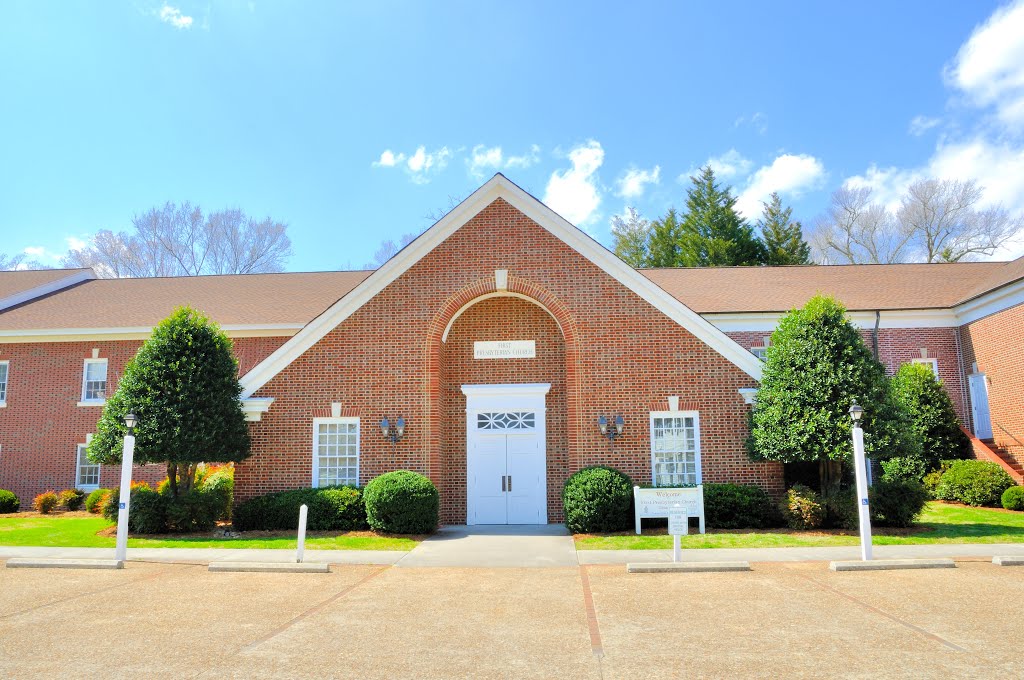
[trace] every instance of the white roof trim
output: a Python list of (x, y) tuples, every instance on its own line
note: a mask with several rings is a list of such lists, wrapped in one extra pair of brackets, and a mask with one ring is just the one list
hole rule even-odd
[(6, 309), (88, 280), (93, 280), (98, 278), (92, 268), (88, 268), (69, 275), (14, 294), (0, 300), (0, 310)]
[(966, 324), (1017, 305), (1024, 303), (1024, 280), (1019, 280), (1013, 283), (996, 289), (958, 305), (953, 309), (960, 324)]
[(715, 327), (616, 256), (596, 241), (499, 173), (492, 178), (430, 228), (245, 375), (241, 380), (244, 398), (250, 396), (301, 355), (496, 199), (501, 198), (589, 260), (723, 356), (757, 381), (761, 375), (761, 362)]
[[(87, 328), (35, 329), (17, 330), (0, 330), (0, 344), (35, 342), (67, 342), (87, 340), (131, 340), (146, 339), (152, 334), (153, 326), (135, 327)], [(287, 324), (225, 324), (219, 327), (230, 337), (290, 337), (303, 328), (301, 322)]]
[[(880, 310), (879, 328), (937, 328), (956, 327), (960, 323), (953, 311), (948, 309), (901, 310)], [(723, 312), (721, 313), (708, 313), (701, 315), (707, 320), (723, 332), (772, 332), (777, 327), (779, 320), (789, 312)], [(875, 311), (848, 311), (847, 315), (855, 327), (871, 329), (875, 324)]]

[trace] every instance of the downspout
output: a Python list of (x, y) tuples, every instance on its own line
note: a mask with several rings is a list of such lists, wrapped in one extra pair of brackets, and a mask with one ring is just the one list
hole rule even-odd
[(875, 324), (873, 329), (872, 338), (874, 360), (879, 361), (879, 343), (878, 339), (880, 320), (880, 311), (876, 310)]
[(964, 411), (963, 416), (963, 422), (970, 423), (970, 427), (972, 434), (974, 432), (973, 417), (970, 406), (967, 391), (967, 372), (962, 349), (960, 327), (954, 327), (954, 332), (959, 371), (961, 404)]

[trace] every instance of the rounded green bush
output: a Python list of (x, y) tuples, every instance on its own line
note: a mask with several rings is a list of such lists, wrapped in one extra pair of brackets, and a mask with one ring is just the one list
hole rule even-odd
[(929, 493), (922, 483), (911, 480), (889, 481), (883, 479), (875, 483), (871, 488), (869, 494), (872, 521), (880, 526), (899, 527), (910, 527), (919, 517), (930, 497)]
[(1001, 497), (1001, 503), (1003, 508), (1009, 510), (1024, 511), (1024, 486), (1017, 486), (1015, 485), (1005, 490)]
[(78, 489), (68, 489), (59, 493), (59, 504), (65, 507), (70, 511), (76, 511), (81, 507), (85, 499), (85, 492)]
[(769, 495), (761, 487), (754, 485), (728, 484), (703, 484), (705, 519), (707, 526), (722, 529), (763, 528), (778, 526), (781, 520), (776, 507)]
[(217, 519), (230, 519), (233, 502), (234, 482), (234, 469), (230, 466), (223, 466), (203, 479), (201, 483), (197, 483), (197, 488), (203, 492), (218, 495), (221, 499), (221, 508)]
[(849, 530), (856, 530), (859, 526), (859, 517), (856, 490), (852, 488), (847, 488), (832, 493), (823, 499), (826, 515), (825, 524), (831, 527)]
[(36, 510), (42, 514), (48, 514), (58, 505), (59, 501), (57, 494), (53, 491), (47, 491), (36, 496), (33, 502), (33, 505)]
[(433, 483), (425, 477), (412, 471), (400, 470), (386, 473), (375, 478), (368, 483), (363, 491), (367, 520), (371, 528), (391, 533), (424, 534), (433, 532), (437, 528), (439, 509), (439, 494)]
[(1014, 481), (1005, 470), (993, 462), (974, 460), (959, 460), (952, 463), (943, 475), (936, 490), (936, 497), (943, 500), (955, 501), (974, 506), (999, 506), (1003, 491), (1014, 485)]
[(100, 488), (91, 492), (87, 497), (85, 503), (86, 510), (91, 513), (98, 514), (102, 512), (103, 508), (101, 505), (105, 497), (111, 494), (111, 490)]
[(927, 473), (925, 461), (917, 457), (908, 457), (899, 456), (879, 461), (883, 472), (883, 479), (894, 482), (903, 480), (920, 481)]
[(569, 477), (563, 488), (562, 498), (566, 527), (574, 533), (608, 532), (628, 529), (634, 522), (632, 509), (633, 497), (633, 482), (627, 475), (613, 468), (602, 466), (585, 467)]
[(0, 489), (0, 514), (15, 513), (20, 510), (20, 501), (15, 493), (8, 490)]
[(158, 534), (167, 532), (167, 514), (170, 498), (155, 491), (147, 488), (138, 490), (131, 494), (131, 502), (129, 510), (129, 528), (131, 532), (139, 534)]
[(787, 492), (780, 503), (780, 509), (787, 526), (794, 529), (815, 529), (821, 527), (826, 518), (826, 509), (818, 493), (803, 485), (795, 484)]
[(332, 486), (316, 488), (304, 488), (272, 493), (248, 499), (235, 508), (232, 514), (233, 525), (237, 531), (266, 530), (295, 530), (298, 525), (299, 507), (304, 504), (308, 505), (307, 529), (311, 531), (351, 530), (367, 528), (366, 515), (361, 488), (349, 486)]

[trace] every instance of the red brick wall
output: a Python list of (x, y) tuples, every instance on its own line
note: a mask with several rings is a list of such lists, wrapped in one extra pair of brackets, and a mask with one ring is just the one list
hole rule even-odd
[[(962, 422), (967, 423), (965, 384), (961, 370), (960, 355), (956, 328), (880, 328), (878, 340), (880, 360), (886, 367), (890, 376), (903, 364), (921, 357), (921, 348), (926, 349), (928, 358), (937, 358), (939, 375)], [(738, 331), (727, 334), (746, 349), (763, 346), (763, 338), (771, 334), (764, 331)], [(859, 329), (867, 348), (872, 349), (872, 329)]]
[(971, 372), (973, 363), (977, 363), (978, 371), (985, 374), (988, 382), (989, 406), (991, 415), (993, 435), (997, 446), (1006, 449), (1019, 463), (1024, 464), (1024, 339), (1024, 305), (1018, 305), (960, 327), (965, 370)]
[[(311, 484), (311, 418), (329, 414), (331, 402), (340, 402), (344, 413), (362, 418), (360, 482), (392, 469), (407, 468), (426, 473), (441, 487), (444, 522), (464, 522), (463, 469), (451, 469), (463, 436), (454, 421), (465, 417), (447, 390), (470, 368), (440, 341), (449, 321), (464, 304), (495, 290), (494, 269), (509, 271), (509, 289), (541, 302), (556, 318), (565, 348), (565, 462), (558, 451), (549, 460), (549, 479), (559, 479), (587, 464), (604, 463), (620, 467), (641, 482), (650, 481), (649, 411), (668, 409), (667, 396), (680, 395), (682, 407), (700, 410), (704, 480), (755, 482), (776, 493), (782, 491), (781, 465), (750, 462), (744, 449), (748, 408), (736, 390), (756, 385), (750, 377), (504, 201), (498, 199), (318, 342), (255, 394), (277, 399), (267, 415), (252, 427), (255, 455), (236, 469), (237, 498)], [(403, 415), (408, 422), (406, 437), (392, 449), (375, 428), (383, 415)], [(610, 454), (608, 441), (597, 432), (598, 415), (623, 414), (627, 430)], [(500, 326), (486, 330), (479, 327), (487, 308), (457, 322), (452, 343), (471, 343), (473, 332), (499, 333)], [(541, 324), (535, 314), (510, 302), (493, 306), (519, 324)], [(550, 339), (550, 331), (536, 325), (535, 331)], [(537, 369), (555, 372), (554, 363)]]
[[(127, 361), (135, 355), (142, 342), (136, 341), (55, 342), (24, 344), (0, 344), (0, 360), (9, 361), (7, 406), (0, 409), (0, 487), (14, 491), (21, 498), (23, 508), (29, 507), (34, 496), (44, 491), (72, 488), (75, 484), (77, 444), (85, 443), (87, 434), (93, 433), (102, 411), (100, 406), (80, 407), (84, 359), (91, 358), (94, 347), (99, 350), (98, 357), (108, 359), (107, 387), (109, 395), (114, 391)], [(240, 363), (250, 367), (282, 344), (285, 338), (239, 338), (234, 341)], [(133, 479), (156, 483), (165, 476), (165, 468), (158, 466), (139, 466), (133, 474)], [(116, 487), (120, 479), (120, 466), (102, 466), (100, 485), (107, 488)]]

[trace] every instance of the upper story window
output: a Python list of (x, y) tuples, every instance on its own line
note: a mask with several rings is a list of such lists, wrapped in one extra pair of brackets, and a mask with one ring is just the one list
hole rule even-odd
[(312, 482), (314, 487), (337, 485), (359, 485), (359, 419), (355, 417), (341, 417), (339, 418), (316, 418), (313, 423), (314, 433), (313, 467)]
[(86, 359), (84, 365), (82, 395), (82, 402), (101, 403), (106, 400), (108, 359)]
[(699, 419), (697, 411), (651, 412), (652, 479), (655, 487), (666, 487), (695, 485), (701, 483)]
[(7, 389), (8, 381), (9, 361), (0, 361), (0, 407), (6, 404)]
[(929, 367), (936, 378), (940, 377), (939, 376), (938, 371), (937, 359), (933, 358), (916, 358), (912, 360), (912, 363), (925, 365)]
[(764, 361), (766, 357), (767, 347), (752, 347), (748, 349), (753, 355), (762, 361)]

